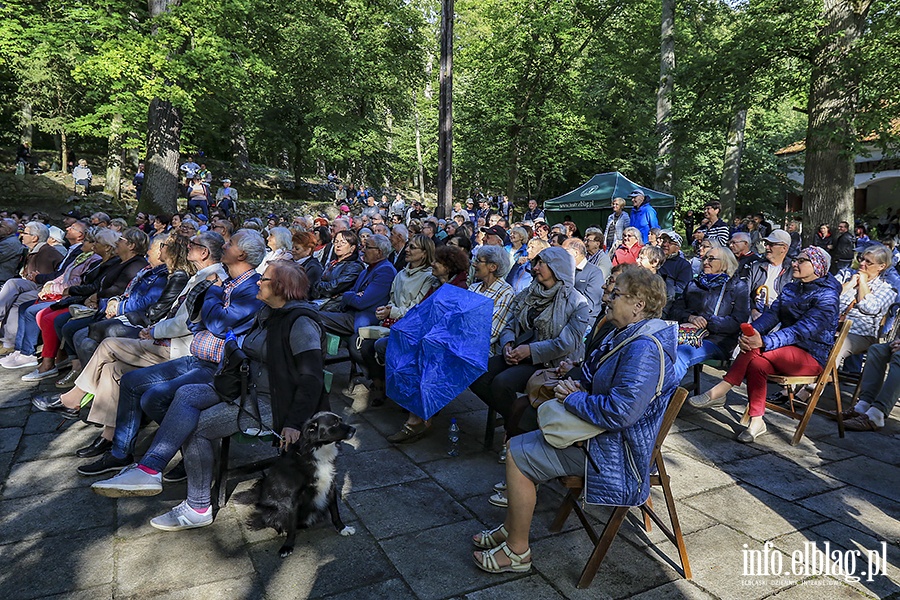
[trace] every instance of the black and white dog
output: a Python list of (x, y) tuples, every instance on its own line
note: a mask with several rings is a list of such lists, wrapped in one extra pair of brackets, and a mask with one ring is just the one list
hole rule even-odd
[(256, 512), (247, 522), (252, 529), (259, 530), (269, 527), (287, 535), (285, 542), (279, 551), (281, 558), (287, 557), (293, 552), (297, 528), (309, 527), (323, 519), (327, 511), (336, 530), (346, 537), (355, 533), (354, 527), (345, 526), (339, 514), (335, 474), (335, 460), (338, 454), (337, 442), (351, 439), (355, 432), (355, 428), (342, 422), (341, 417), (331, 412), (319, 412), (311, 417), (304, 425), (300, 440), (289, 447), (244, 498), (255, 504)]

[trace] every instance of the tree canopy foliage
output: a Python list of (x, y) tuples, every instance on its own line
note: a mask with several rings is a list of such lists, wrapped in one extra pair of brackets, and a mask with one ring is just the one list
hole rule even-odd
[[(236, 161), (242, 143), (253, 162), (290, 168), (300, 175), (333, 168), (357, 182), (414, 184), (420, 171), (415, 139), (419, 132), (426, 187), (433, 189), (437, 160), (437, 67), (440, 2), (429, 0), (168, 0), (168, 11), (153, 18), (146, 0), (1, 0), (0, 5), (0, 140), (16, 144), (26, 117), (38, 133), (104, 154), (112, 127), (119, 127), (126, 146), (141, 155), (146, 143), (148, 107), (154, 98), (172, 103), (183, 117), (182, 152), (201, 150), (211, 157)], [(476, 189), (544, 199), (565, 192), (598, 172), (617, 170), (649, 185), (653, 182), (657, 149), (655, 104), (659, 75), (660, 1), (618, 2), (606, 0), (456, 0), (454, 80), (456, 194), (463, 197)], [(900, 92), (900, 0), (684, 0), (676, 3), (673, 190), (685, 208), (718, 196), (727, 138), (736, 111), (747, 110), (737, 201), (738, 208), (778, 206), (790, 183), (773, 151), (806, 136), (809, 91), (828, 18), (825, 3), (868, 6), (861, 38), (841, 60), (854, 96), (855, 129), (862, 134), (879, 133), (882, 145), (894, 144)]]

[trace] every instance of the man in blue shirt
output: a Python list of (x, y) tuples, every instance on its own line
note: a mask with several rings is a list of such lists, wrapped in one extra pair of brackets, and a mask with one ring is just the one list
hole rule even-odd
[(643, 244), (647, 244), (649, 240), (649, 233), (651, 229), (659, 227), (658, 219), (656, 211), (649, 203), (649, 201), (642, 190), (636, 189), (630, 195), (633, 205), (630, 218), (630, 225), (636, 228), (641, 232)]

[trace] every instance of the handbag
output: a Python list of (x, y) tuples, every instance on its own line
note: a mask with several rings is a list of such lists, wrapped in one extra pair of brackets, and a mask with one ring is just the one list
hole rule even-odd
[[(564, 449), (574, 444), (588, 440), (606, 431), (605, 429), (587, 421), (568, 411), (561, 399), (554, 402), (544, 402), (538, 408), (538, 422), (544, 438), (547, 443), (558, 449)], [(664, 381), (664, 355), (661, 343), (653, 336), (645, 336), (654, 341), (658, 349), (660, 357), (660, 369), (654, 399), (660, 395)], [(598, 367), (628, 343), (642, 336), (638, 334), (630, 337), (620, 343), (599, 360)]]
[[(678, 345), (688, 345), (697, 348), (701, 347), (705, 338), (710, 334), (706, 327), (699, 327), (690, 323), (683, 323), (678, 325)], [(714, 316), (718, 316), (725, 289), (725, 284), (723, 284), (720, 291), (713, 313)]]

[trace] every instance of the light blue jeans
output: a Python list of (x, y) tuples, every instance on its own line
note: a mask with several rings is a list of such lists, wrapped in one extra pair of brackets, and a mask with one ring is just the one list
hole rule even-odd
[(674, 369), (677, 381), (681, 381), (690, 367), (708, 360), (725, 360), (728, 358), (720, 347), (708, 340), (704, 340), (699, 348), (684, 344), (677, 347)]

